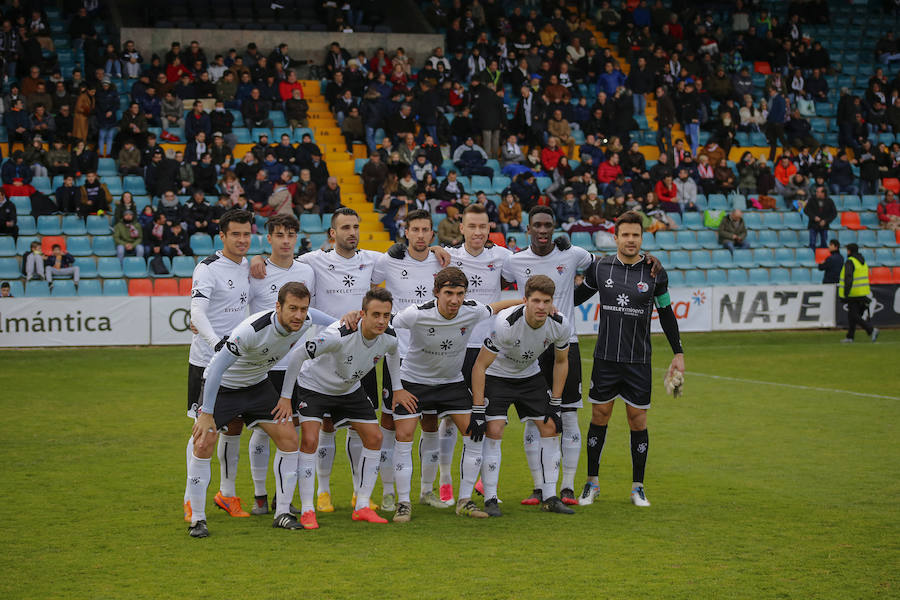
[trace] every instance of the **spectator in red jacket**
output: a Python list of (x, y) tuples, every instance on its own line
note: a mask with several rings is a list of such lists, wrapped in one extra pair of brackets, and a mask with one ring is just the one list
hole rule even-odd
[(789, 156), (783, 154), (775, 168), (774, 174), (776, 182), (775, 193), (782, 195), (786, 194), (792, 178), (798, 171), (797, 166), (791, 161)]
[(293, 97), (293, 90), (299, 90), (300, 92), (299, 100), (304, 98), (302, 84), (297, 78), (296, 71), (290, 69), (287, 74), (287, 80), (282, 80), (279, 84), (279, 92), (282, 102), (285, 102)]
[(597, 180), (601, 183), (607, 184), (615, 180), (618, 175), (623, 173), (621, 166), (619, 164), (619, 157), (618, 152), (610, 156), (608, 160), (600, 164), (597, 171)]
[(559, 142), (557, 138), (551, 136), (548, 141), (548, 145), (541, 152), (541, 162), (546, 172), (550, 173), (555, 169), (560, 158), (566, 155), (559, 146)]
[(882, 228), (895, 231), (900, 230), (900, 205), (895, 194), (891, 190), (886, 190), (884, 199), (877, 207), (877, 214), (879, 222)]
[(369, 62), (369, 69), (377, 74), (380, 72), (388, 76), (390, 75), (393, 69), (393, 63), (387, 56), (383, 48), (378, 48), (375, 55)]
[(675, 185), (671, 174), (667, 174), (664, 178), (657, 182), (654, 190), (662, 209), (667, 212), (680, 212), (680, 206), (677, 200), (677, 189)]
[(166, 78), (168, 82), (175, 82), (179, 81), (182, 75), (187, 74), (193, 81), (193, 75), (189, 69), (182, 64), (180, 58), (176, 56), (171, 64), (166, 67)]

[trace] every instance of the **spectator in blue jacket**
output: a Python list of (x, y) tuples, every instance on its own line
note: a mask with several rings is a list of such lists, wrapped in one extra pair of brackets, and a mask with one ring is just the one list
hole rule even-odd
[(605, 72), (599, 75), (598, 82), (599, 89), (607, 94), (611, 98), (615, 93), (617, 88), (625, 85), (626, 78), (622, 71), (614, 67), (612, 63), (608, 62), (605, 66)]
[(24, 101), (20, 98), (15, 99), (11, 108), (4, 116), (4, 123), (7, 129), (8, 141), (8, 150), (11, 154), (14, 142), (22, 142), (24, 146), (30, 142), (31, 134), (31, 124), (29, 115), (24, 109)]
[(770, 145), (769, 162), (774, 161), (778, 147), (779, 140), (785, 149), (789, 147), (785, 132), (786, 108), (786, 103), (784, 98), (774, 86), (769, 91), (769, 97), (768, 108), (769, 112), (767, 116), (765, 134)]
[(574, 191), (570, 188), (566, 188), (564, 192), (564, 199), (553, 203), (554, 212), (558, 223), (565, 228), (577, 221), (581, 219), (581, 214), (579, 202), (575, 196)]
[(11, 185), (15, 179), (21, 179), (24, 184), (28, 184), (32, 179), (33, 173), (30, 167), (24, 163), (24, 155), (22, 151), (18, 150), (12, 154), (11, 160), (6, 161), (0, 169), (0, 177), (5, 185)]
[(101, 157), (107, 157), (111, 155), (117, 122), (116, 114), (119, 106), (119, 98), (116, 90), (112, 88), (110, 78), (103, 77), (101, 88), (97, 90), (95, 99), (97, 124), (99, 130), (98, 147), (98, 152)]
[(859, 187), (854, 183), (855, 179), (850, 161), (847, 158), (846, 152), (841, 151), (832, 165), (829, 177), (829, 187), (832, 194), (848, 194), (855, 195), (859, 193)]
[(184, 130), (187, 143), (195, 140), (197, 133), (201, 132), (205, 133), (207, 139), (211, 139), (212, 134), (210, 117), (203, 109), (202, 102), (198, 100), (193, 103), (192, 111), (185, 118)]
[(9, 235), (13, 236), (14, 240), (18, 238), (17, 214), (17, 210), (12, 201), (8, 200), (4, 194), (0, 193), (0, 235)]

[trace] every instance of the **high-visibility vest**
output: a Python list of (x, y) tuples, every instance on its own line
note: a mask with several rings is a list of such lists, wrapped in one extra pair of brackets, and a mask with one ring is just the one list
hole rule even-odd
[(846, 264), (852, 262), (854, 267), (853, 274), (853, 278), (849, 294), (849, 297), (867, 297), (870, 293), (870, 287), (868, 273), (868, 266), (854, 257), (849, 257), (841, 271), (839, 286), (839, 298), (845, 298), (845, 282)]

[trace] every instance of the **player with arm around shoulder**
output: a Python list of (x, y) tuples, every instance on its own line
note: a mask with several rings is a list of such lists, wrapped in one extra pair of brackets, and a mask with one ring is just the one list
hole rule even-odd
[[(274, 468), (277, 482), (275, 519), (272, 527), (288, 529), (303, 528), (288, 509), (297, 483), (298, 443), (296, 432), (291, 422), (293, 388), (302, 363), (306, 356), (301, 339), (311, 324), (307, 314), (310, 300), (309, 290), (302, 283), (288, 282), (280, 290), (275, 310), (256, 313), (241, 322), (213, 357), (207, 369), (202, 394), (202, 403), (192, 429), (194, 442), (188, 473), (189, 492), (192, 509), (190, 536), (199, 538), (209, 536), (205, 512), (207, 490), (210, 479), (210, 462), (219, 432), (225, 430), (234, 419), (239, 418), (250, 428), (262, 427), (277, 446)], [(283, 358), (287, 357), (289, 366), (281, 390), (277, 390), (268, 375), (271, 366)]]
[(607, 427), (616, 398), (621, 398), (626, 406), (626, 414), (631, 432), (631, 449), (633, 470), (631, 500), (636, 506), (649, 507), (643, 484), (649, 444), (647, 425), (647, 412), (650, 407), (652, 381), (650, 324), (655, 303), (660, 323), (674, 354), (666, 376), (684, 373), (684, 357), (676, 319), (671, 305), (666, 272), (661, 269), (654, 277), (641, 252), (643, 218), (635, 212), (627, 212), (617, 220), (615, 228), (616, 254), (598, 259), (585, 271), (585, 278), (576, 295), (582, 301), (599, 292), (600, 319), (588, 400), (593, 404), (591, 423), (586, 442), (588, 480), (579, 499), (579, 505), (591, 504), (599, 492), (598, 481), (599, 464), (605, 440)]
[[(559, 433), (562, 429), (561, 398), (567, 377), (569, 342), (573, 328), (567, 318), (559, 313), (551, 314), (555, 285), (548, 276), (536, 275), (529, 278), (524, 288), (525, 304), (502, 310), (495, 318), (493, 331), (485, 340), (472, 371), (473, 414), (478, 406), (484, 406), (487, 424), (483, 455), (482, 474), (485, 493), (485, 511), (492, 516), (500, 516), (497, 494), (501, 456), (500, 447), (509, 407), (514, 404), (521, 420), (534, 422), (540, 435), (538, 460), (540, 472), (541, 509), (545, 511), (571, 515), (573, 510), (564, 504), (556, 494), (560, 460)], [(554, 348), (552, 393), (538, 365), (538, 357), (550, 347)]]
[[(490, 516), (472, 502), (471, 495), (480, 470), (482, 441), (486, 424), (483, 405), (474, 407), (462, 371), (469, 339), (479, 323), (490, 320), (497, 311), (521, 303), (520, 300), (501, 301), (488, 305), (466, 298), (469, 279), (458, 267), (447, 267), (435, 275), (433, 293), (435, 300), (407, 307), (392, 319), (395, 329), (408, 331), (410, 336), (408, 353), (400, 369), (402, 389), (394, 393), (393, 408), (396, 439), (394, 454), (395, 480), (398, 492), (398, 505), (393, 521), (409, 522), (411, 512), (410, 492), (412, 471), (412, 445), (417, 422), (421, 420), (422, 432), (437, 432), (439, 419), (450, 418), (464, 435), (464, 444), (460, 460), (461, 485), (456, 511), (460, 515), (481, 518)], [(432, 492), (431, 481), (425, 481), (421, 490), (420, 503), (426, 503), (425, 498)]]

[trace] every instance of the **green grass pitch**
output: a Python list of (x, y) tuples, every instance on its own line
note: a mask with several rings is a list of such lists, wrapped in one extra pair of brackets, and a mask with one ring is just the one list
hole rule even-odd
[[(879, 342), (840, 345), (838, 331), (684, 335), (688, 371), (685, 397), (674, 401), (662, 391), (662, 373), (671, 356), (663, 337), (655, 337), (654, 405), (649, 417), (650, 445), (646, 490), (653, 507), (641, 510), (629, 504), (630, 458), (624, 409), (616, 407), (601, 465), (599, 502), (570, 516), (545, 514), (517, 503), (532, 488), (522, 449), (520, 423), (511, 423), (504, 443), (500, 490), (505, 517), (486, 521), (467, 520), (443, 510), (415, 505), (411, 524), (378, 526), (351, 522), (349, 470), (340, 451), (332, 479), (338, 511), (319, 517), (321, 529), (309, 533), (272, 530), (270, 517), (235, 519), (209, 508), (210, 539), (190, 540), (181, 514), (185, 447), (190, 425), (183, 412), (187, 369), (186, 347), (17, 350), (0, 351), (3, 493), (0, 598), (451, 598), (867, 598), (900, 596), (900, 434), (900, 331), (886, 331)], [(245, 438), (237, 489), (247, 505), (253, 498)], [(584, 339), (581, 349), (587, 383), (593, 339)], [(219, 482), (214, 460), (210, 502)], [(576, 484), (584, 483), (583, 453)], [(585, 432), (589, 418), (588, 408), (580, 413)], [(418, 464), (412, 494), (418, 492)]]

